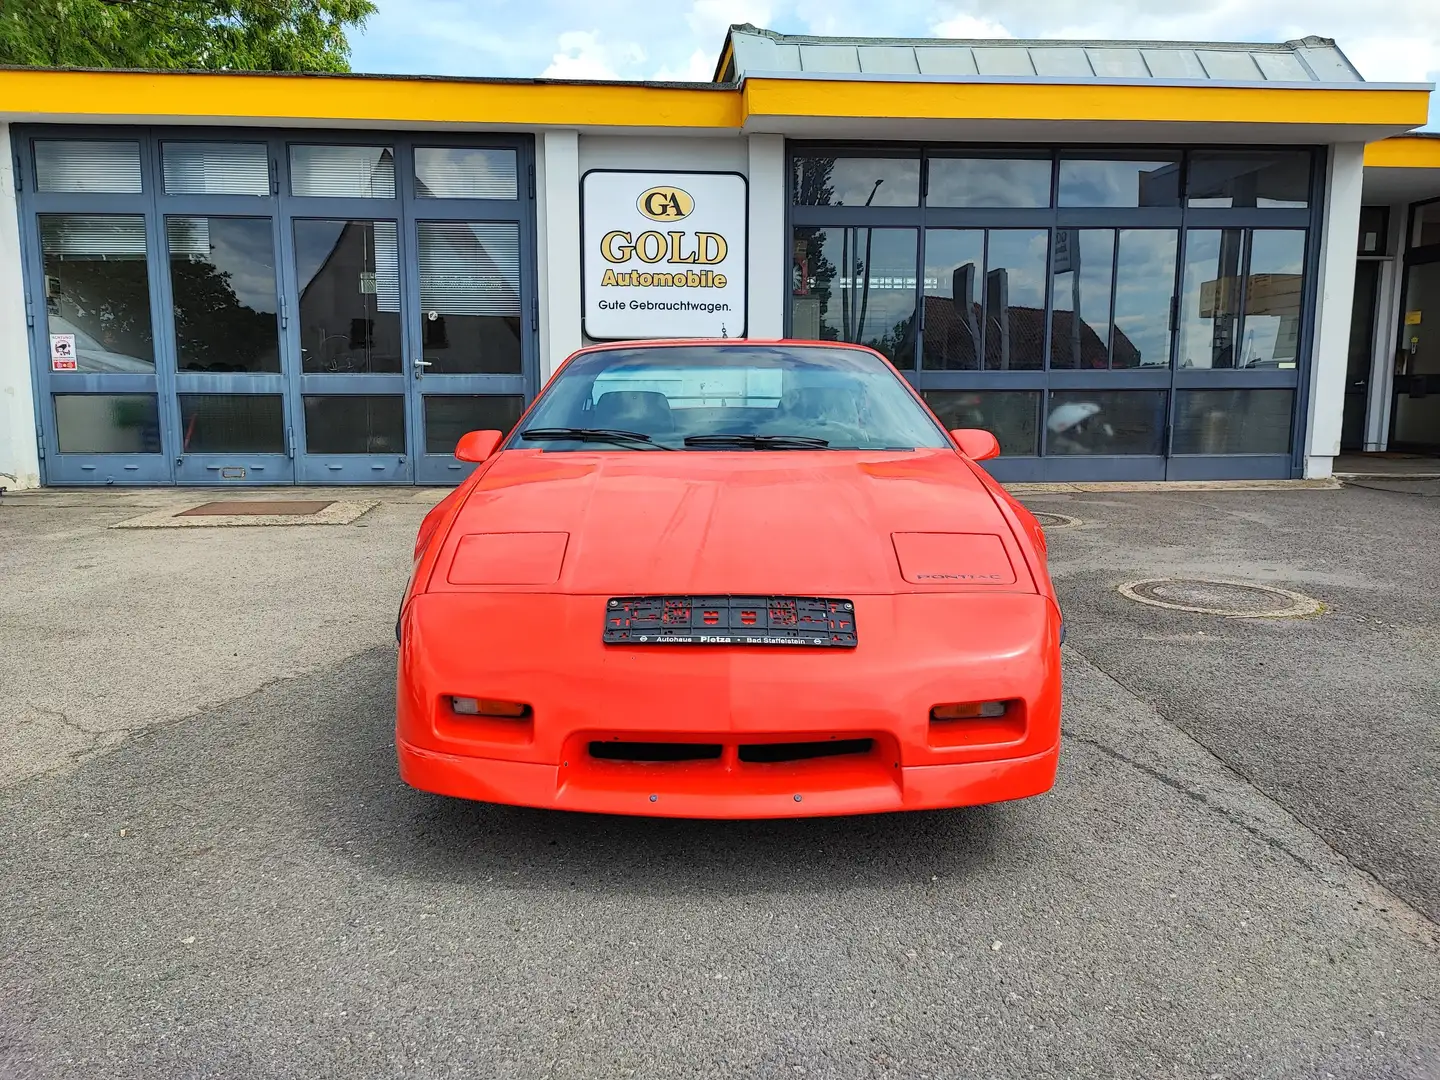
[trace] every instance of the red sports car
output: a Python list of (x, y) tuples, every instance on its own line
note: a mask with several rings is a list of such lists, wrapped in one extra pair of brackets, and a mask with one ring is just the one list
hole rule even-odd
[(479, 467), (424, 519), (398, 627), (397, 751), (402, 779), (418, 789), (482, 801), (611, 813), (730, 818), (847, 814), (981, 804), (1036, 795), (1052, 787), (1059, 749), (1061, 616), (1048, 575), (1041, 527), (975, 463), (1000, 452), (993, 434), (975, 429), (947, 433), (903, 378), (875, 351), (841, 343), (731, 340), (605, 344), (569, 357), (508, 437), (492, 430), (465, 434), (455, 454)]

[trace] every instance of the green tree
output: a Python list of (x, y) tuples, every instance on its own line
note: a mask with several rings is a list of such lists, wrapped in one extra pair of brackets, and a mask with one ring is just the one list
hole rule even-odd
[(357, 28), (377, 9), (372, 0), (0, 0), (0, 64), (26, 66), (210, 70), (343, 72), (349, 70), (347, 29)]

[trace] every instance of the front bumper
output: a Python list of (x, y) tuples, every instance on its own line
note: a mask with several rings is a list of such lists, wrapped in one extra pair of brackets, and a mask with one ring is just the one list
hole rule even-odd
[[(744, 818), (849, 814), (972, 805), (1028, 797), (1052, 787), (1058, 757), (1060, 693), (1059, 614), (1046, 598), (1022, 594), (911, 594), (855, 597), (859, 644), (851, 650), (739, 646), (605, 646), (601, 641), (605, 597), (586, 596), (451, 593), (419, 595), (405, 610), (397, 692), (397, 748), (402, 779), (421, 790), (481, 801), (596, 812), (687, 817)], [(597, 742), (708, 744), (715, 752), (711, 759), (687, 761), (612, 760), (593, 751)], [(449, 707), (450, 695), (525, 702), (533, 714), (522, 721), (457, 716)], [(929, 710), (938, 703), (1012, 701), (1005, 721), (933, 723)], [(769, 743), (864, 742), (861, 752), (757, 762), (753, 749)]]

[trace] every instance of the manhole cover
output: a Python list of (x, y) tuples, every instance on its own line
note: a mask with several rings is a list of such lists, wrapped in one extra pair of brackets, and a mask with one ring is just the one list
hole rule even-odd
[(1031, 512), (1044, 530), (1052, 530), (1076, 526), (1082, 524), (1081, 519), (1053, 512)]
[(1319, 601), (1305, 595), (1269, 586), (1210, 579), (1162, 579), (1145, 580), (1122, 585), (1119, 590), (1123, 596), (1140, 603), (1169, 609), (1242, 618), (1292, 618), (1316, 614), (1323, 608)]
[(332, 501), (273, 500), (269, 501), (253, 500), (237, 501), (219, 501), (203, 504), (175, 515), (179, 517), (202, 516), (240, 516), (313, 515), (332, 505)]

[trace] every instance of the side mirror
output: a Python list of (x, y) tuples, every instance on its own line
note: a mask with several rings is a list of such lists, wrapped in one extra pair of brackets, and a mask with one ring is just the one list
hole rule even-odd
[(496, 430), (481, 430), (465, 433), (458, 442), (453, 455), (460, 461), (476, 463), (484, 462), (491, 456), (504, 436), (503, 432)]
[(995, 435), (984, 429), (966, 428), (968, 429), (955, 429), (950, 432), (962, 453), (976, 461), (988, 460), (999, 456), (1002, 451)]

